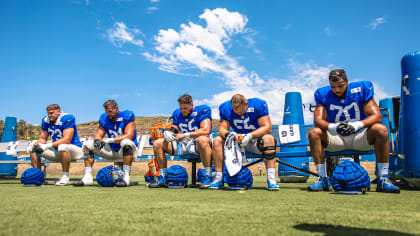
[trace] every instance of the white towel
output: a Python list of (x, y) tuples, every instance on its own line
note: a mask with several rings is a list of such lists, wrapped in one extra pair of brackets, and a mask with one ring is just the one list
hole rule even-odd
[(224, 145), (224, 149), (225, 161), (226, 168), (230, 176), (234, 176), (236, 174), (241, 170), (242, 166), (242, 161), (244, 154), (245, 156), (244, 149), (245, 148), (240, 148), (234, 134), (230, 134), (226, 139), (226, 141)]

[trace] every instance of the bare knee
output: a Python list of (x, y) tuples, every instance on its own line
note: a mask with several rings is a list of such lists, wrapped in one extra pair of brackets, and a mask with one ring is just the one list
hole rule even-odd
[(264, 146), (273, 146), (275, 144), (275, 140), (273, 136), (271, 134), (267, 134), (263, 136), (262, 139), (264, 143)]
[(224, 140), (219, 136), (217, 137), (213, 140), (213, 150), (220, 150), (222, 147), (224, 143)]
[(316, 127), (312, 129), (311, 129), (308, 136), (310, 142), (318, 141), (321, 140), (321, 139), (323, 132), (321, 128)]
[(160, 150), (164, 147), (163, 146), (164, 139), (158, 139), (154, 141), (153, 144), (153, 149), (156, 150)]
[(201, 150), (210, 146), (210, 138), (206, 136), (199, 136), (196, 140), (197, 145), (200, 149)]
[(388, 130), (386, 126), (380, 123), (375, 123), (369, 128), (373, 133), (375, 136), (375, 138), (388, 138)]

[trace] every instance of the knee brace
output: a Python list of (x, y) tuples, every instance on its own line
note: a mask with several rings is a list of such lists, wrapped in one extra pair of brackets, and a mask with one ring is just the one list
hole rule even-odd
[[(261, 137), (259, 140), (258, 138), (257, 145), (258, 149), (262, 152), (262, 157), (266, 159), (271, 159), (275, 158), (276, 154), (276, 139), (274, 139), (274, 146), (270, 146), (264, 147), (264, 141)], [(269, 152), (269, 151), (273, 151), (274, 152)]]
[(130, 145), (125, 145), (123, 148), (123, 156), (133, 155), (133, 147)]

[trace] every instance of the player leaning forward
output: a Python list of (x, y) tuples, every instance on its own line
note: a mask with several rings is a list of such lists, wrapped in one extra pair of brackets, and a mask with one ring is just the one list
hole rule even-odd
[[(219, 127), (219, 136), (214, 139), (213, 146), (213, 156), (215, 165), (216, 175), (209, 187), (211, 189), (219, 189), (223, 187), (223, 181), (222, 176), (224, 156), (224, 143), (229, 135), (234, 135), (237, 140), (239, 135), (243, 135), (243, 139), (238, 142), (240, 147), (244, 147), (246, 152), (262, 154), (267, 170), (267, 178), (268, 190), (272, 191), (280, 190), (276, 180), (275, 169), (276, 165), (275, 154), (275, 139), (271, 134), (272, 126), (267, 103), (263, 100), (256, 98), (247, 99), (242, 95), (236, 93), (231, 100), (224, 103), (219, 107), (220, 120)], [(229, 133), (230, 126), (234, 131)]]
[(325, 164), (325, 156), (324, 149), (332, 152), (350, 149), (364, 151), (374, 148), (378, 167), (379, 177), (376, 191), (381, 192), (394, 192), (399, 193), (399, 188), (393, 185), (388, 177), (389, 155), (389, 151), (390, 147), (387, 127), (381, 123), (382, 117), (380, 110), (374, 99), (374, 89), (372, 83), (367, 81), (354, 82), (349, 84), (345, 71), (342, 69), (331, 70), (329, 77), (330, 86), (323, 87), (316, 90), (315, 95), (315, 100), (317, 104), (314, 114), (314, 123), (316, 127), (310, 131), (309, 136), (311, 152), (315, 163), (317, 171), (320, 177), (316, 183), (308, 186), (308, 191), (328, 191), (332, 188), (326, 175)]
[[(43, 118), (41, 127), (42, 129), (38, 143), (30, 154), (32, 166), (39, 169), (41, 164), (40, 156), (52, 161), (61, 161), (63, 174), (59, 181), (55, 185), (69, 185), (69, 176), (70, 160), (80, 160), (83, 156), (82, 145), (79, 139), (74, 115), (62, 112), (60, 106), (56, 104), (52, 104), (46, 107), (47, 115)], [(51, 143), (46, 143), (49, 136), (51, 137), (52, 141)]]
[(201, 105), (194, 107), (192, 98), (189, 94), (184, 94), (178, 98), (179, 108), (172, 113), (173, 121), (172, 127), (164, 133), (164, 138), (156, 140), (153, 145), (154, 154), (156, 158), (160, 172), (159, 178), (157, 182), (149, 184), (150, 189), (151, 188), (167, 187), (167, 161), (165, 153), (172, 155), (175, 155), (181, 151), (176, 149), (181, 148), (183, 154), (194, 154), (199, 155), (205, 170), (205, 175), (199, 188), (207, 188), (211, 182), (211, 157), (212, 153), (211, 146), (212, 141), (210, 135), (212, 127), (211, 118), (211, 109), (206, 105)]
[[(94, 154), (109, 160), (123, 160), (123, 171), (124, 173), (123, 180), (114, 184), (118, 187), (127, 187), (130, 183), (130, 174), (133, 157), (137, 155), (137, 144), (136, 135), (135, 116), (133, 112), (129, 110), (119, 111), (117, 103), (113, 100), (108, 100), (103, 105), (105, 112), (99, 117), (99, 126), (93, 140), (90, 140), (85, 143), (85, 147), (88, 151), (89, 154), (85, 157), (85, 174), (81, 181), (75, 182), (75, 186), (93, 185), (92, 168), (94, 161)], [(106, 133), (109, 139), (103, 139)]]

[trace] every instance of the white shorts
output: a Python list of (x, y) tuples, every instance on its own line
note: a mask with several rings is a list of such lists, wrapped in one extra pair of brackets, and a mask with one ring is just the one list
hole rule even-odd
[(70, 153), (71, 159), (72, 161), (79, 160), (83, 158), (83, 152), (81, 147), (71, 144), (60, 144), (58, 147), (58, 151), (54, 148), (49, 148), (42, 152), (41, 156), (51, 161), (55, 161), (59, 162), (61, 159), (59, 153), (60, 152), (67, 151)]
[(128, 139), (125, 139), (120, 142), (121, 147), (118, 152), (113, 151), (108, 143), (100, 150), (98, 150), (94, 149), (94, 140), (90, 139), (84, 143), (84, 147), (85, 147), (89, 150), (94, 152), (94, 154), (108, 160), (118, 160), (123, 159), (123, 147), (127, 145), (131, 146), (133, 150), (133, 157), (137, 157), (138, 152), (135, 144), (132, 140)]
[[(199, 153), (197, 151), (197, 146), (196, 142), (197, 138), (184, 138), (177, 143), (178, 145), (175, 150), (173, 145), (177, 142), (173, 142), (172, 149), (173, 154), (176, 155), (176, 150), (179, 146), (180, 143), (183, 150), (183, 154), (190, 154), (199, 155)], [(213, 138), (210, 134), (209, 137), (211, 146), (213, 142)]]
[(245, 148), (245, 150), (247, 153), (262, 154), (262, 152), (258, 147), (258, 140), (261, 138), (255, 138), (251, 140)]
[(329, 142), (325, 150), (330, 152), (334, 152), (341, 151), (349, 149), (361, 151), (366, 151), (371, 150), (375, 147), (374, 146), (369, 144), (368, 142), (367, 135), (367, 129), (365, 128), (360, 130), (354, 134), (347, 136), (336, 135), (332, 135), (329, 131), (327, 131), (328, 137)]

